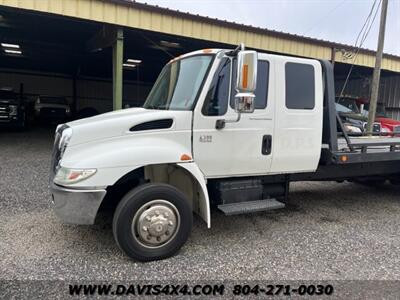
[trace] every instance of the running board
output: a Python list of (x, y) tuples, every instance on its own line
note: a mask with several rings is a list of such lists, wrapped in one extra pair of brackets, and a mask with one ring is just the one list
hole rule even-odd
[(218, 205), (218, 209), (224, 212), (225, 215), (232, 215), (250, 213), (264, 211), (279, 209), (285, 207), (284, 203), (280, 202), (273, 198), (269, 199), (252, 201), (233, 203)]

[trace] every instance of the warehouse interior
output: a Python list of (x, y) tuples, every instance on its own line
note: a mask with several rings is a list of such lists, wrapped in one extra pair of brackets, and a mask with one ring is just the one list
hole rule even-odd
[[(0, 35), (2, 44), (0, 76), (1, 88), (10, 88), (16, 91), (21, 91), (31, 102), (40, 95), (66, 97), (77, 112), (86, 107), (93, 107), (100, 113), (113, 110), (113, 41), (97, 41), (97, 36), (108, 30), (113, 31), (112, 27), (98, 23), (13, 10), (0, 9)], [(209, 42), (194, 40), (137, 30), (125, 29), (123, 33), (123, 92), (122, 107), (141, 106), (145, 98), (162, 67), (171, 59), (181, 54), (210, 46)]]
[[(10, 8), (0, 7), (0, 40), (1, 44), (0, 59), (0, 89), (8, 89), (24, 95), (27, 102), (33, 103), (41, 96), (62, 97), (66, 99), (77, 119), (85, 115), (79, 113), (90, 107), (92, 114), (108, 112), (114, 109), (141, 106), (151, 88), (161, 69), (170, 59), (191, 51), (206, 48), (230, 48), (234, 46), (220, 43), (151, 31), (129, 28), (119, 29), (111, 25), (85, 20)], [(398, 73), (382, 71), (380, 103), (382, 102), (391, 116), (400, 119), (399, 101), (400, 97), (400, 78)], [(368, 97), (370, 80), (372, 76), (372, 68), (354, 66), (344, 94), (356, 97)], [(351, 65), (335, 62), (336, 93), (340, 94)], [(122, 71), (122, 95), (116, 94), (119, 79), (115, 77), (119, 67)], [(120, 65), (116, 56), (117, 47), (122, 53)], [(119, 33), (122, 43), (116, 47)]]

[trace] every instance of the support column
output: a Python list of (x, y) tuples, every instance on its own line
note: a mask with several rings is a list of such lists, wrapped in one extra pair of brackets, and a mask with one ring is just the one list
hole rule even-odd
[(113, 45), (113, 99), (113, 110), (123, 109), (122, 108), (123, 83), (123, 48), (124, 44), (123, 37), (123, 31), (122, 27), (117, 29), (116, 37), (115, 41)]

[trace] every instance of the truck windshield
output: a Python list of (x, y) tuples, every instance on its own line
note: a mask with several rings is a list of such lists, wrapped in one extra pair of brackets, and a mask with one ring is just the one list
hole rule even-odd
[(175, 61), (166, 65), (161, 72), (157, 80), (148, 96), (146, 101), (142, 107), (149, 109), (174, 110), (189, 110), (193, 109), (194, 103), (200, 88), (210, 66), (213, 56), (211, 55), (198, 55)]

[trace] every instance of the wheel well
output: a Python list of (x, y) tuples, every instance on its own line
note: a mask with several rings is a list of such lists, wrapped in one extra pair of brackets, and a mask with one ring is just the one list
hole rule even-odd
[(122, 177), (113, 185), (106, 188), (107, 192), (105, 197), (99, 209), (100, 210), (110, 210), (113, 212), (118, 204), (125, 194), (135, 187), (141, 184), (145, 183), (144, 174), (144, 167), (136, 169), (126, 174)]
[(112, 186), (107, 187), (107, 193), (101, 205), (100, 210), (109, 210), (114, 211), (116, 207), (125, 194), (137, 186), (148, 182), (155, 183), (164, 183), (172, 185), (185, 194), (190, 203), (193, 211), (200, 215), (201, 205), (202, 190), (196, 178), (187, 170), (175, 164), (157, 164), (139, 168), (126, 174), (122, 177)]

